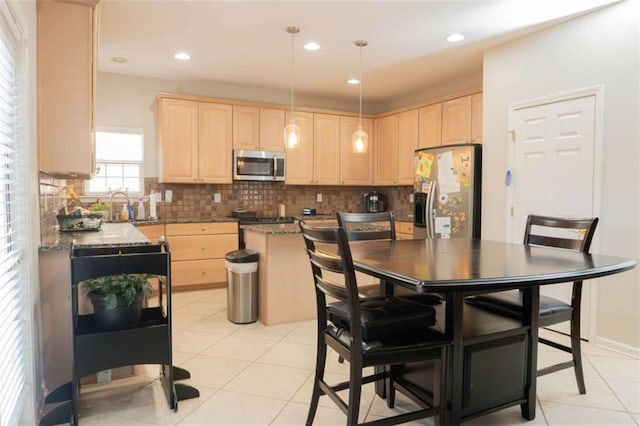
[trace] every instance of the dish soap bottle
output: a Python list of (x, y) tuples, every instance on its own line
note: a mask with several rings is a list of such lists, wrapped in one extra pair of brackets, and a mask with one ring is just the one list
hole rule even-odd
[(127, 205), (123, 203), (122, 208), (120, 215), (120, 221), (127, 221), (129, 218), (129, 214), (128, 210)]
[(128, 219), (132, 222), (135, 218), (134, 208), (132, 204), (130, 203), (127, 204), (128, 215)]
[(141, 196), (138, 199), (138, 206), (137, 219), (140, 220), (144, 220), (145, 218), (145, 208), (143, 204), (143, 200)]

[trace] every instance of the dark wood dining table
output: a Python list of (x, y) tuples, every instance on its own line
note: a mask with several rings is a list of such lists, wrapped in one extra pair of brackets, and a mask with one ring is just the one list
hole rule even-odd
[[(445, 424), (458, 425), (464, 420), (514, 405), (520, 404), (523, 417), (530, 420), (535, 418), (539, 295), (540, 285), (586, 280), (624, 272), (637, 266), (635, 260), (609, 256), (485, 240), (451, 239), (429, 239), (423, 240), (367, 241), (350, 243), (355, 270), (380, 278), (383, 289), (390, 292), (395, 284), (421, 292), (437, 292), (445, 295), (444, 314), (444, 331), (452, 340), (448, 373), (449, 399), (444, 415)], [(521, 322), (508, 319), (500, 320), (491, 314), (479, 312), (464, 303), (465, 297), (475, 293), (517, 289), (523, 289), (523, 316)]]

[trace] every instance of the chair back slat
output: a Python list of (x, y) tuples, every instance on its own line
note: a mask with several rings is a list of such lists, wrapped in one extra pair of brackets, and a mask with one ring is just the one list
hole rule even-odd
[[(571, 219), (545, 216), (529, 215), (527, 221), (525, 228), (524, 245), (536, 245), (554, 247), (573, 250), (581, 252), (588, 252), (599, 220), (598, 218), (591, 218)], [(577, 238), (563, 237), (552, 234), (561, 230), (568, 231), (576, 231)]]
[(351, 241), (385, 239), (396, 240), (395, 215), (393, 211), (388, 212), (366, 213), (337, 213), (338, 224), (345, 229), (347, 239)]
[(315, 283), (318, 288), (325, 294), (332, 297), (342, 301), (348, 301), (348, 294), (347, 289), (343, 286), (341, 286), (330, 280), (324, 278), (320, 276), (315, 276)]

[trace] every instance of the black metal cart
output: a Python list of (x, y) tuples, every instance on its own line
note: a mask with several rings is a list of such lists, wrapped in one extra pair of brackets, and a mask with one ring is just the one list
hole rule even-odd
[[(80, 380), (84, 377), (106, 369), (139, 364), (160, 364), (160, 377), (170, 409), (177, 411), (178, 401), (199, 396), (198, 389), (174, 381), (190, 378), (190, 373), (186, 370), (173, 366), (171, 322), (171, 286), (170, 251), (167, 243), (161, 240), (158, 244), (84, 248), (71, 245), (72, 342), (73, 346), (72, 364), (72, 381), (59, 386), (46, 397), (45, 404), (59, 404), (44, 415), (39, 425), (51, 425), (65, 423), (78, 424)], [(158, 278), (158, 306), (143, 308), (141, 320), (135, 328), (111, 331), (105, 331), (97, 326), (93, 314), (80, 314), (78, 308), (78, 288), (80, 283), (88, 279), (117, 274), (151, 274)]]

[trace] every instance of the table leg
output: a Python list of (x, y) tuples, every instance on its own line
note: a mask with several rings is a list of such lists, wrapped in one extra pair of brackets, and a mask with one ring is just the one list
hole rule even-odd
[(526, 359), (528, 360), (525, 375), (526, 392), (525, 394), (527, 401), (521, 405), (521, 413), (524, 418), (531, 421), (535, 418), (536, 404), (536, 388), (537, 366), (538, 340), (539, 314), (539, 286), (523, 289), (523, 324), (530, 326), (529, 339)]
[[(380, 295), (393, 295), (393, 284), (389, 283), (385, 279), (380, 279)], [(386, 398), (386, 388), (384, 380), (380, 380), (375, 383), (375, 389), (376, 395), (383, 399)], [(380, 366), (375, 366), (374, 371), (376, 374), (384, 372), (384, 367)]]
[[(460, 425), (462, 416), (464, 367), (463, 326), (463, 316), (464, 296), (463, 292), (446, 293), (446, 307), (445, 330), (446, 334), (452, 339), (453, 344), (451, 348), (450, 357), (449, 381), (448, 385), (450, 390), (450, 405), (448, 410), (444, 410), (446, 415), (444, 424), (453, 425)], [(446, 402), (442, 403), (446, 406)]]

